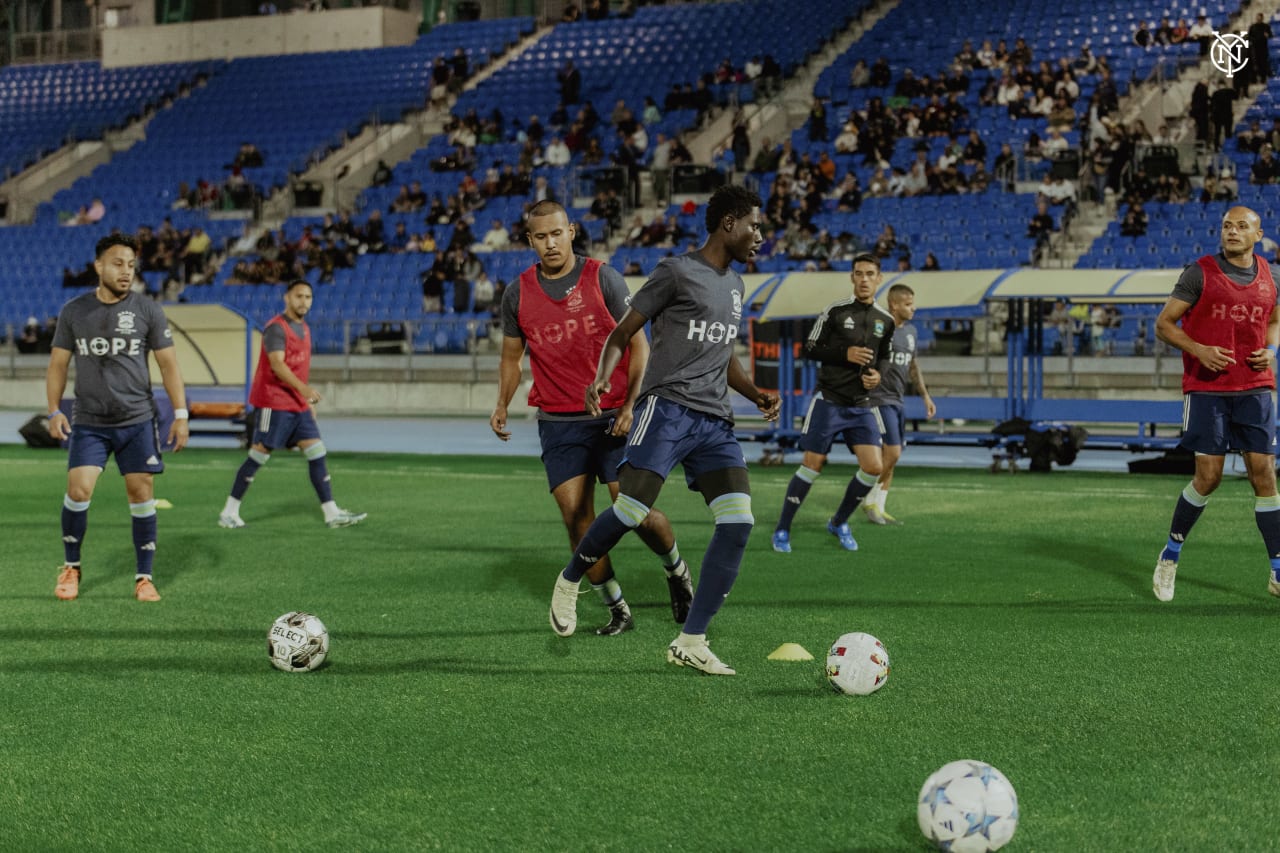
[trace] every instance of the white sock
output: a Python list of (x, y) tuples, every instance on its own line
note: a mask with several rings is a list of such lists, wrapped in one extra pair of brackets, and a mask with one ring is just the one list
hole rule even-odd
[(882, 489), (878, 489), (877, 498), (877, 509), (883, 514), (885, 511), (885, 506), (887, 499), (887, 490)]
[(338, 515), (340, 511), (335, 502), (333, 500), (322, 503), (321, 507), (326, 521), (331, 519)]
[(691, 645), (697, 645), (705, 643), (705, 634), (700, 634), (694, 635), (688, 634), (682, 631), (673, 644), (684, 646)]
[(878, 481), (872, 487), (863, 500), (863, 505), (868, 509), (873, 509), (877, 508), (880, 491), (880, 486)]
[(241, 504), (241, 500), (228, 496), (222, 514), (234, 516), (238, 516)]

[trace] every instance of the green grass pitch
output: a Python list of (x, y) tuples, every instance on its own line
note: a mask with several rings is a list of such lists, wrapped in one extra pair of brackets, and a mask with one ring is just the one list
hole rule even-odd
[[(1151, 594), (1151, 570), (1184, 478), (901, 469), (889, 507), (906, 526), (880, 529), (855, 520), (860, 552), (843, 553), (823, 528), (851, 470), (834, 464), (816, 484), (793, 529), (794, 554), (773, 554), (768, 537), (794, 465), (752, 470), (756, 527), (737, 587), (711, 628), (713, 647), (740, 675), (714, 679), (666, 664), (663, 650), (675, 634), (659, 564), (632, 536), (615, 550), (616, 565), (639, 628), (616, 639), (593, 636), (607, 614), (591, 593), (580, 599), (579, 634), (560, 640), (546, 624), (550, 590), (568, 547), (538, 460), (332, 454), (330, 466), (339, 503), (370, 514), (360, 527), (325, 529), (300, 456), (280, 452), (259, 475), (243, 508), (244, 530), (220, 530), (215, 522), (241, 453), (198, 449), (171, 456), (156, 493), (174, 505), (161, 513), (156, 582), (165, 600), (149, 607), (131, 599), (133, 556), (121, 477), (109, 467), (92, 502), (80, 600), (54, 600), (65, 456), (13, 447), (2, 449), (4, 591), (0, 598), (0, 848), (8, 850), (749, 850), (923, 850), (914, 805), (922, 780), (948, 760), (974, 757), (997, 765), (1016, 786), (1023, 818), (1009, 849), (1030, 851), (1275, 850), (1280, 750), (1280, 601), (1266, 595), (1266, 563), (1245, 481), (1230, 479), (1214, 497), (1185, 550), (1175, 601), (1161, 605)], [(887, 686), (868, 698), (835, 696), (820, 675), (827, 645), (854, 629), (878, 635), (894, 663)], [(269, 667), (265, 636), (273, 618), (295, 608), (318, 613), (332, 633), (329, 662), (313, 674), (287, 675)], [(712, 529), (708, 510), (675, 477), (660, 499), (695, 567)], [(771, 662), (765, 657), (784, 641), (804, 645), (814, 662)]]

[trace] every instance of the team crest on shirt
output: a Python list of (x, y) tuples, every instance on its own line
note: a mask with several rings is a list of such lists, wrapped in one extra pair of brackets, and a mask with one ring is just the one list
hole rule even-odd
[(907, 344), (909, 350), (914, 351), (916, 347), (916, 339), (915, 335), (909, 333), (907, 336)]
[(136, 331), (135, 324), (136, 315), (132, 312), (128, 311), (122, 311), (116, 316), (117, 326), (115, 330), (117, 334), (132, 334)]
[(735, 290), (731, 292), (733, 306), (732, 307), (732, 314), (734, 319), (741, 319), (742, 313), (742, 296)]
[(874, 336), (883, 336), (885, 329), (884, 321), (878, 319), (874, 321)]
[(565, 305), (565, 310), (569, 313), (573, 314), (581, 311), (585, 308), (581, 288), (575, 287), (568, 296)]

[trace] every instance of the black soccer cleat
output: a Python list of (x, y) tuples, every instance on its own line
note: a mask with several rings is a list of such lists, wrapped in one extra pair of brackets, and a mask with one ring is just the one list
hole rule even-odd
[(611, 617), (609, 623), (597, 629), (596, 634), (602, 636), (614, 636), (634, 629), (635, 625), (631, 612), (625, 601), (620, 601), (609, 608)]
[(682, 559), (680, 565), (684, 572), (667, 576), (673, 617), (673, 621), (682, 625), (686, 621), (694, 594), (691, 579), (691, 572), (686, 562)]

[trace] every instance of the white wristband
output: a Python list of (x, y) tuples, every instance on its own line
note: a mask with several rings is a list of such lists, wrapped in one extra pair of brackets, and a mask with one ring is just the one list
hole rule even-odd
[(178, 408), (174, 410), (174, 420), (189, 420), (189, 411), (185, 408)]

